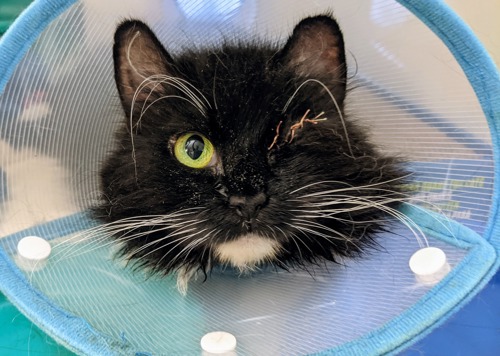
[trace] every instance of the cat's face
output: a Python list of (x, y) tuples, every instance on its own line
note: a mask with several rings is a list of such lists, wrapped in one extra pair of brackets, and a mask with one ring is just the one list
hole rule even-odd
[(385, 213), (394, 207), (402, 172), (392, 158), (380, 156), (367, 140), (365, 133), (344, 117), (343, 105), (346, 88), (346, 68), (343, 38), (336, 22), (327, 16), (319, 16), (301, 21), (283, 48), (259, 43), (225, 44), (217, 48), (187, 52), (173, 59), (146, 25), (133, 21), (123, 23), (115, 34), (114, 56), (117, 85), (126, 115), (124, 128), (118, 133), (118, 148), (109, 157), (102, 170), (102, 186), (106, 201), (100, 208), (117, 229), (125, 227), (121, 234), (125, 252), (139, 263), (165, 273), (178, 269), (188, 274), (199, 268), (204, 271), (219, 263), (232, 265), (244, 270), (269, 262), (282, 267), (341, 256), (357, 255), (372, 239), (372, 234), (382, 229)]

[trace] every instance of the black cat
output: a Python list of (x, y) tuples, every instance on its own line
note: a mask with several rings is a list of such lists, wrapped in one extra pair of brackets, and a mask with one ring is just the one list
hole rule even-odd
[(225, 43), (217, 47), (190, 51), (172, 57), (148, 27), (139, 21), (126, 21), (117, 28), (113, 50), (116, 82), (126, 116), (123, 127), (117, 134), (118, 148), (110, 154), (103, 166), (101, 174), (104, 202), (95, 212), (107, 225), (107, 230), (123, 243), (122, 252), (138, 265), (160, 273), (179, 272), (180, 287), (184, 288), (190, 277), (199, 270), (206, 274), (214, 265), (226, 264), (245, 271), (268, 263), (285, 269), (325, 260), (336, 261), (341, 256), (356, 256), (374, 242), (374, 235), (387, 228), (396, 208), (404, 198), (403, 183), (406, 173), (399, 159), (382, 155), (368, 140), (365, 132), (344, 116), (343, 104), (346, 93), (346, 66), (343, 36), (335, 20), (326, 15), (303, 19), (296, 27), (284, 47), (257, 41), (249, 43)]

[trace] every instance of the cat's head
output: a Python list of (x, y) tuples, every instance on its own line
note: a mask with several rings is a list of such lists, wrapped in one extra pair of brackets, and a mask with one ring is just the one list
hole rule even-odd
[(107, 219), (125, 228), (122, 238), (125, 252), (139, 263), (160, 272), (206, 270), (220, 263), (246, 270), (268, 262), (283, 267), (324, 259), (356, 255), (372, 240), (372, 235), (383, 227), (381, 220), (395, 204), (390, 194), (399, 194), (401, 172), (393, 158), (381, 156), (369, 142), (363, 131), (344, 116), (344, 100), (346, 93), (346, 64), (343, 38), (337, 22), (328, 16), (317, 16), (301, 20), (283, 47), (257, 41), (249, 43), (226, 43), (206, 49), (194, 49), (175, 56), (170, 54), (146, 25), (137, 21), (127, 21), (120, 25), (115, 35), (114, 55), (116, 83), (125, 113), (124, 127), (118, 134), (118, 148), (110, 155), (102, 171), (102, 186), (106, 201), (102, 207)]

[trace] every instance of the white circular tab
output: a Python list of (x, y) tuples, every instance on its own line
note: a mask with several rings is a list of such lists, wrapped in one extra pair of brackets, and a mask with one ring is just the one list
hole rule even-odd
[(409, 266), (419, 282), (426, 284), (434, 284), (440, 281), (450, 270), (445, 253), (441, 249), (434, 247), (426, 247), (415, 252), (411, 257), (409, 262)]
[(36, 236), (28, 236), (23, 238), (18, 242), (17, 249), (18, 255), (19, 257), (18, 262), (23, 269), (31, 270), (36, 269), (42, 266), (45, 261), (49, 256), (51, 252), (51, 247), (49, 243), (44, 239), (40, 237)]
[(219, 331), (206, 333), (202, 338), (200, 343), (203, 350), (209, 353), (218, 354), (230, 352), (235, 350), (237, 343), (236, 338), (231, 334), (227, 332)]

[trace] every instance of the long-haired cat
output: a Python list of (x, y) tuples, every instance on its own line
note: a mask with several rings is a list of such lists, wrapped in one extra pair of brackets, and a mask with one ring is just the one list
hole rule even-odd
[(373, 245), (375, 234), (388, 228), (388, 220), (404, 195), (402, 184), (406, 173), (398, 159), (382, 155), (369, 141), (366, 133), (343, 114), (347, 73), (343, 36), (336, 21), (328, 14), (301, 20), (283, 47), (261, 41), (224, 43), (217, 47), (189, 50), (173, 57), (146, 24), (138, 21), (125, 21), (116, 30), (114, 48), (115, 78), (125, 115), (122, 129), (117, 133), (117, 149), (109, 155), (101, 171), (103, 202), (95, 212), (107, 224), (107, 230), (122, 242), (122, 252), (138, 265), (160, 273), (178, 272), (179, 287), (184, 288), (190, 277), (199, 270), (206, 274), (214, 265), (230, 265), (244, 272), (266, 264), (286, 269), (326, 260), (337, 261), (339, 257), (358, 256), (366, 247)]

